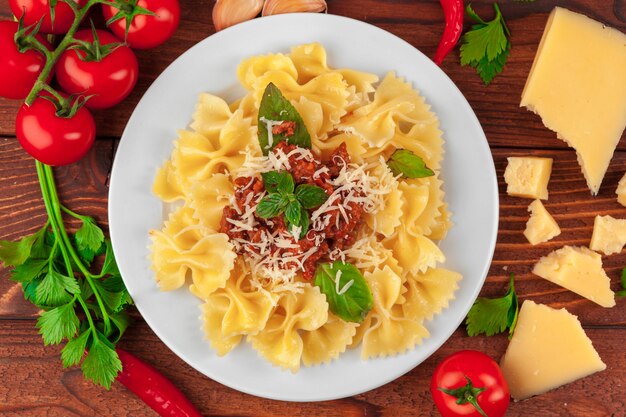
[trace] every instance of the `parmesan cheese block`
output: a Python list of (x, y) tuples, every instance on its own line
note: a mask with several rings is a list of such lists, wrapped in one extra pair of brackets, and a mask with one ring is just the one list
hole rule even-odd
[(505, 181), (507, 184), (507, 193), (512, 196), (548, 200), (548, 190), (547, 188), (551, 173), (552, 167), (552, 158), (526, 157), (509, 157), (507, 166), (504, 175)]
[(533, 273), (543, 278), (578, 294), (604, 307), (613, 307), (615, 303), (614, 293), (610, 288), (610, 279), (603, 270), (601, 256), (588, 248), (565, 246), (540, 259), (533, 269)]
[(540, 200), (535, 200), (529, 205), (528, 210), (532, 213), (526, 224), (524, 235), (531, 244), (534, 245), (548, 241), (554, 237), (559, 235), (561, 231), (558, 225), (554, 219), (546, 209)]
[(605, 369), (606, 367), (587, 336), (576, 316), (563, 309), (557, 310), (541, 304), (537, 304), (527, 299), (522, 305), (515, 330), (506, 352), (501, 361), (500, 366), (509, 388), (511, 396), (516, 400), (522, 400), (548, 391)]
[(579, 163), (592, 194), (597, 194), (615, 148), (626, 125), (626, 35), (589, 18), (556, 6), (550, 15), (522, 95), (520, 106), (524, 106), (540, 116), (545, 126), (557, 133), (557, 137), (563, 140), (576, 150)]
[(617, 198), (618, 201), (621, 205), (626, 207), (626, 174), (624, 174), (624, 175), (620, 180), (618, 184), (618, 186), (616, 190)]
[(608, 215), (604, 216), (598, 216), (595, 217), (594, 223), (594, 227), (590, 245), (590, 249), (609, 255), (621, 252), (626, 242), (626, 220), (616, 219)]

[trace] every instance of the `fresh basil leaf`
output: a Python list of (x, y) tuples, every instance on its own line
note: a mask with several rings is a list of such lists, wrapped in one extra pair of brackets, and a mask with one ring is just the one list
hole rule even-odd
[(309, 209), (317, 208), (327, 200), (328, 196), (324, 190), (320, 187), (312, 185), (306, 184), (302, 184), (297, 187), (295, 191), (295, 195), (298, 200), (304, 208)]
[(301, 211), (303, 210), (301, 204), (297, 201), (291, 201), (287, 206), (285, 210), (285, 219), (291, 224), (296, 226), (300, 226)]
[(388, 166), (394, 175), (401, 175), (405, 178), (420, 178), (433, 176), (434, 172), (426, 166), (422, 158), (408, 150), (402, 149), (396, 149), (387, 162)]
[[(305, 148), (311, 148), (311, 139), (301, 116), (295, 108), (273, 83), (269, 83), (264, 92), (260, 105), (258, 115), (258, 137), (260, 146), (264, 155), (267, 155), (272, 148), (279, 142), (284, 141), (290, 144)], [(268, 124), (263, 120), (276, 121), (290, 121), (295, 122), (296, 127), (293, 135), (289, 136), (282, 134), (272, 134), (272, 141), (270, 144), (269, 137)]]
[(272, 193), (262, 198), (257, 206), (256, 211), (257, 215), (262, 218), (272, 218), (277, 216), (281, 214), (285, 209), (289, 201), (288, 201), (287, 197), (278, 193)]
[(271, 193), (280, 192), (290, 194), (288, 193), (293, 193), (295, 185), (294, 179), (289, 172), (285, 171), (277, 172), (279, 171), (272, 171), (261, 174), (266, 192)]
[[(314, 284), (320, 288), (320, 291), (326, 295), (330, 310), (336, 315), (345, 321), (361, 323), (373, 306), (373, 298), (370, 290), (364, 278), (356, 267), (350, 264), (337, 261), (331, 264), (327, 263), (318, 264), (314, 279)], [(338, 284), (336, 281), (336, 277), (339, 272), (341, 272)], [(338, 287), (340, 292), (345, 291), (341, 295), (337, 292)], [(343, 290), (349, 285), (348, 290)]]

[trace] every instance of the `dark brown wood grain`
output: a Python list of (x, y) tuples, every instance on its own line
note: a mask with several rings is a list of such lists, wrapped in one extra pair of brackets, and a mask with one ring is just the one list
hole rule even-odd
[[(369, 392), (347, 399), (317, 403), (290, 403), (261, 399), (237, 392), (205, 377), (191, 368), (166, 348), (154, 349), (162, 344), (144, 322), (133, 324), (120, 346), (154, 365), (183, 391), (205, 416), (236, 416), (259, 417), (282, 416), (368, 417), (385, 416), (437, 416), (428, 389), (431, 375), (436, 365), (446, 356), (461, 349), (474, 349), (482, 351), (497, 359), (506, 351), (507, 336), (466, 338), (460, 330), (426, 361), (394, 382)], [(44, 348), (30, 320), (6, 320), (0, 327), (0, 379), (11, 383), (0, 386), (0, 411), (1, 416), (55, 416), (72, 417), (84, 416), (147, 417), (157, 415), (146, 408), (131, 394), (117, 384), (108, 392), (85, 381), (78, 369), (63, 370), (58, 358), (58, 348)], [(566, 416), (604, 417), (621, 412), (626, 405), (623, 390), (616, 388), (623, 376), (626, 359), (621, 351), (615, 348), (626, 336), (626, 329), (588, 329), (587, 333), (607, 366), (606, 370), (543, 395), (522, 402), (512, 403), (507, 416), (561, 417)]]
[[(626, 302), (622, 298), (612, 310), (603, 308), (530, 273), (537, 259), (564, 245), (588, 245), (595, 215), (606, 214), (626, 219), (626, 209), (616, 202), (614, 189), (626, 169), (626, 145), (624, 135), (597, 197), (590, 196), (573, 151), (542, 125), (539, 117), (519, 107), (519, 99), (549, 12), (557, 4), (585, 14), (626, 32), (626, 3), (622, 0), (542, 0), (534, 2), (502, 2), (501, 8), (511, 30), (513, 49), (503, 73), (487, 88), (471, 68), (459, 66), (458, 47), (441, 66), (468, 99), (485, 130), (494, 158), (500, 187), (500, 224), (495, 254), (481, 296), (497, 296), (506, 289), (509, 273), (515, 273), (518, 296), (560, 308), (564, 307), (578, 316), (607, 366), (607, 370), (530, 400), (512, 404), (506, 416), (623, 416), (626, 403), (623, 384), (626, 362), (622, 347), (626, 336)], [(438, 416), (428, 391), (429, 380), (435, 366), (444, 356), (464, 348), (478, 349), (499, 360), (507, 346), (506, 336), (469, 338), (461, 328), (431, 358), (401, 378), (369, 393), (337, 401), (317, 403), (287, 403), (257, 398), (229, 389), (201, 375), (168, 350), (133, 309), (135, 321), (120, 345), (154, 365), (184, 391), (206, 416)], [(13, 417), (50, 416), (56, 417), (91, 416), (140, 417), (157, 415), (117, 383), (110, 392), (87, 383), (78, 369), (63, 370), (58, 355), (59, 347), (44, 347), (35, 327), (36, 309), (23, 300), (20, 286), (10, 282), (7, 269), (0, 270), (0, 415)], [(182, 52), (214, 32), (211, 17), (212, 1), (182, 0), (181, 26), (172, 39), (155, 50), (137, 52), (141, 74), (136, 90), (118, 107), (96, 113), (99, 138), (89, 156), (76, 165), (54, 169), (62, 201), (75, 211), (93, 216), (106, 226), (108, 181), (116, 143), (135, 105), (151, 82)], [(17, 239), (38, 229), (46, 221), (33, 161), (21, 149), (14, 136), (13, 122), (19, 103), (0, 99), (0, 239)], [(432, 57), (443, 29), (443, 13), (438, 0), (328, 0), (329, 12), (362, 20), (392, 32)], [(522, 236), (531, 200), (507, 196), (503, 176), (508, 155), (536, 155), (555, 159), (546, 205), (564, 232), (550, 242), (532, 247)], [(626, 252), (602, 258), (614, 290), (618, 290), (620, 270), (626, 266)], [(472, 1), (480, 15), (491, 16), (492, 0)], [(0, 2), (0, 18), (10, 18), (7, 2)]]

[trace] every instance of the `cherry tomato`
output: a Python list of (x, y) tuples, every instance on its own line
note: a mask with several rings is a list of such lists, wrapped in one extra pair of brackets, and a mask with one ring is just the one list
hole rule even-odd
[(55, 104), (44, 98), (38, 96), (30, 107), (25, 104), (19, 109), (16, 120), (16, 135), (23, 148), (32, 156), (43, 163), (56, 166), (73, 163), (81, 159), (89, 150), (93, 144), (95, 137), (95, 122), (91, 114), (85, 107), (81, 107), (72, 117), (66, 118), (57, 116)]
[[(131, 22), (127, 37), (125, 37), (126, 27), (126, 19), (123, 17), (110, 24), (109, 29), (121, 40), (125, 40), (132, 48), (139, 49), (149, 49), (157, 46), (163, 43), (171, 37), (178, 25), (180, 17), (180, 9), (178, 0), (121, 0), (127, 10), (127, 13), (132, 14), (135, 7), (141, 7), (154, 13), (156, 15), (135, 14)], [(103, 3), (102, 9), (106, 22), (118, 13), (119, 9)]]
[[(36, 50), (29, 50), (23, 53), (20, 53), (14, 41), (14, 36), (18, 29), (18, 23), (10, 21), (0, 21), (0, 96), (11, 99), (23, 99), (28, 95), (41, 71), (43, 70), (46, 61), (44, 56)], [(37, 39), (48, 48), (52, 47), (41, 35), (36, 35)]]
[[(121, 101), (133, 90), (138, 78), (138, 63), (134, 53), (129, 47), (122, 45), (116, 47), (113, 51), (100, 60), (82, 60), (88, 57), (85, 51), (73, 49), (64, 51), (55, 67), (56, 77), (63, 90), (70, 94), (93, 95), (86, 103), (87, 107), (93, 109), (107, 108), (117, 104)], [(105, 30), (97, 30), (97, 36), (101, 45), (119, 42), (117, 38)], [(74, 39), (90, 42), (94, 41), (92, 30), (82, 30), (75, 34)]]
[[(25, 12), (24, 21), (24, 25), (29, 26), (37, 23), (43, 16), (43, 20), (39, 32), (53, 34), (63, 34), (67, 32), (71, 26), (75, 18), (75, 14), (69, 5), (62, 0), (58, 0), (54, 9), (54, 21), (51, 20), (50, 7), (50, 0), (9, 0), (9, 4), (12, 12), (19, 20)], [(87, 0), (75, 0), (81, 7), (85, 4)]]
[[(463, 350), (450, 355), (437, 366), (432, 377), (430, 389), (432, 396), (439, 411), (443, 417), (456, 417), (460, 416), (469, 417), (503, 417), (510, 401), (508, 386), (497, 363), (488, 356), (480, 352), (471, 350)], [(461, 404), (456, 403), (458, 398), (464, 398)], [(479, 411), (480, 408), (484, 414)]]

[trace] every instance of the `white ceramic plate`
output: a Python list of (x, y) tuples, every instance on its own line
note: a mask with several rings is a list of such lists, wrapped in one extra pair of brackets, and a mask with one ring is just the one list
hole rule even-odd
[[(191, 366), (207, 376), (234, 389), (258, 396), (289, 401), (319, 401), (352, 396), (380, 386), (397, 378), (421, 363), (446, 341), (462, 321), (482, 286), (494, 251), (498, 220), (498, 190), (493, 160), (484, 134), (470, 106), (450, 79), (422, 53), (396, 36), (363, 22), (331, 15), (315, 14), (290, 14), (256, 19), (212, 35), (183, 54), (164, 71), (143, 96), (124, 131), (113, 166), (109, 198), (109, 222), (114, 251), (127, 287), (144, 319), (167, 346)], [(301, 369), (296, 375), (271, 366), (245, 343), (224, 357), (218, 357), (204, 339), (199, 318), (199, 301), (184, 288), (173, 292), (159, 292), (148, 259), (149, 229), (162, 227), (164, 205), (150, 192), (157, 168), (170, 156), (177, 130), (188, 126), (199, 92), (212, 92), (230, 101), (245, 94), (236, 79), (236, 66), (246, 57), (274, 52), (288, 52), (291, 46), (319, 41), (327, 48), (329, 64), (334, 67), (349, 67), (382, 75), (391, 70), (410, 81), (420, 90), (439, 117), (446, 142), (442, 173), (446, 195), (455, 225), (441, 245), (447, 257), (446, 267), (461, 272), (463, 276), (456, 298), (445, 311), (426, 324), (432, 335), (414, 350), (391, 358), (361, 361), (358, 350), (348, 351), (337, 360), (327, 365)]]

